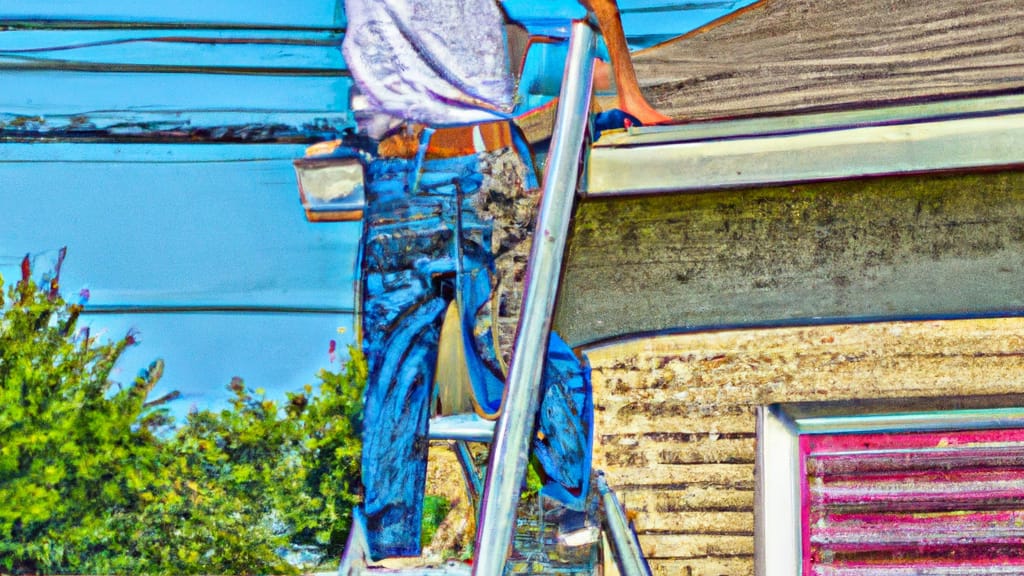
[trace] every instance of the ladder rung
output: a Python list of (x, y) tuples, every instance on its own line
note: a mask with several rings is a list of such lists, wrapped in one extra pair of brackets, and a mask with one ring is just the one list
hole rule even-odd
[(482, 442), (492, 442), (495, 426), (495, 421), (486, 420), (474, 414), (458, 414), (454, 415), (431, 418), (428, 427), (428, 437), (435, 440), (442, 439)]
[(371, 576), (378, 574), (383, 575), (408, 576), (470, 576), (472, 570), (469, 566), (450, 563), (449, 565), (440, 567), (415, 567), (395, 569), (393, 568), (383, 568), (369, 567), (361, 569), (358, 573), (362, 575)]

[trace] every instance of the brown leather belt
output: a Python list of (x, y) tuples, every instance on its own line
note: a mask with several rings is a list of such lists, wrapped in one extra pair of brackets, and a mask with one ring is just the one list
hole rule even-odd
[[(430, 138), (426, 154), (427, 159), (447, 158), (465, 156), (483, 152), (499, 150), (513, 145), (513, 130), (520, 130), (509, 121), (497, 121), (481, 124), (441, 128), (435, 129)], [(379, 157), (404, 158), (414, 158), (419, 149), (423, 129), (423, 125), (417, 125), (410, 131), (405, 129), (382, 140), (378, 146)], [(341, 140), (316, 143), (305, 150), (305, 157), (328, 155), (342, 144)]]
[[(502, 149), (513, 145), (512, 124), (508, 121), (496, 121), (482, 124), (440, 128), (436, 129), (430, 137), (426, 153), (426, 159), (458, 157)], [(382, 157), (414, 158), (418, 152), (423, 128), (419, 126), (410, 133), (404, 131), (384, 139), (378, 146), (378, 154)]]

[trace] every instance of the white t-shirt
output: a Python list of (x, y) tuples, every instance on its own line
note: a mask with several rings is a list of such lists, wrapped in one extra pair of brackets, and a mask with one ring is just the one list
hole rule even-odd
[(514, 84), (510, 74), (503, 26), (504, 18), (494, 0), (345, 0), (348, 23), (343, 45), (344, 56), (355, 81), (372, 114), (434, 125), (467, 124), (507, 118), (513, 107)]

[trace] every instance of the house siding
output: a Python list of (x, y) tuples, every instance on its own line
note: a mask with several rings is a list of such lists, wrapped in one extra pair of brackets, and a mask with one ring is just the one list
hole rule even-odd
[(634, 517), (642, 546), (656, 575), (753, 575), (755, 407), (778, 402), (827, 401), (864, 398), (950, 397), (988, 395), (1024, 393), (1024, 318), (1000, 318), (738, 330), (645, 338), (587, 350), (592, 365), (595, 400), (595, 469), (602, 469)]

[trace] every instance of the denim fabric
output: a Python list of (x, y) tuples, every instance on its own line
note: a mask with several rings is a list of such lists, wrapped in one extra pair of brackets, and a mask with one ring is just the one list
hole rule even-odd
[[(423, 161), (415, 159), (376, 159), (368, 165), (362, 270), (362, 329), (369, 374), (365, 395), (363, 464), (364, 508), (372, 557), (419, 555), (422, 506), (428, 448), (427, 425), (440, 331), (446, 309), (453, 298), (458, 300), (476, 406), (487, 415), (499, 411), (505, 382), (492, 328), (497, 283), (493, 242), (502, 247), (506, 242), (495, 236), (496, 213), (515, 209), (503, 194), (510, 191), (513, 198), (535, 200), (526, 190), (536, 189), (536, 180), (520, 151), (508, 149), (455, 158)], [(575, 508), (581, 507), (589, 485), (592, 425), (589, 370), (556, 335), (552, 335), (544, 377), (541, 406), (533, 452), (545, 481), (545, 492)], [(509, 157), (516, 161), (519, 175), (500, 177), (496, 170), (507, 170)], [(518, 210), (532, 220), (532, 211)], [(510, 183), (521, 190), (508, 190)]]

